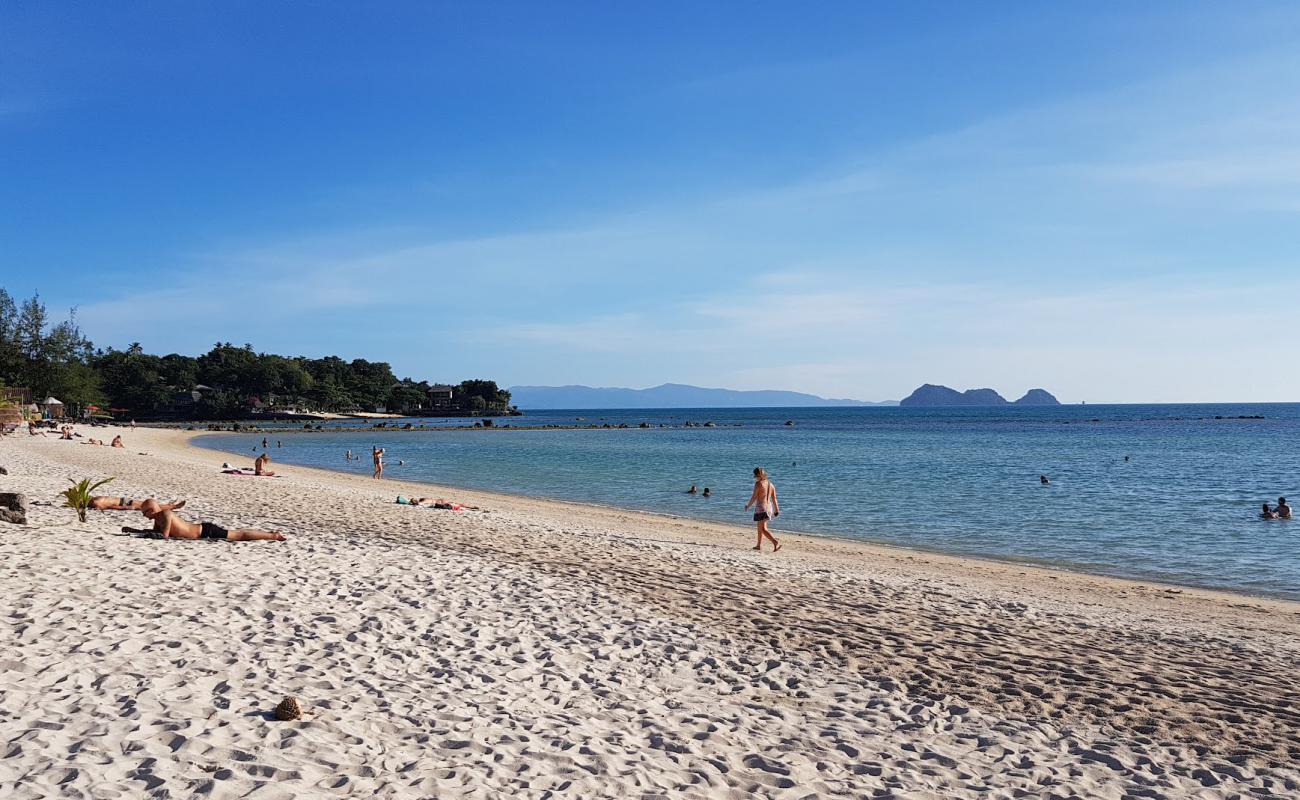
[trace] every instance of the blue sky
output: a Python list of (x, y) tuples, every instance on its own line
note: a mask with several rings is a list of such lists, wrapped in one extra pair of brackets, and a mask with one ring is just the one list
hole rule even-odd
[(400, 374), (445, 381), (483, 375), (510, 384), (652, 385), (668, 381), (737, 388), (780, 388), (867, 399), (900, 398), (921, 382), (993, 387), (1010, 396), (1041, 385), (1069, 402), (1300, 401), (1295, 354), (1300, 275), (1300, 5), (1289, 3), (492, 3), (282, 4), (232, 3), (7, 4), (0, 8), (0, 283), (21, 298), (37, 289), (53, 310), (73, 306), (96, 344), (196, 354), (223, 339), (275, 353), (388, 359)]

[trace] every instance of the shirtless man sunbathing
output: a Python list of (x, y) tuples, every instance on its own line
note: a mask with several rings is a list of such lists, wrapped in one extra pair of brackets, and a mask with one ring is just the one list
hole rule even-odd
[(181, 518), (172, 511), (166, 509), (154, 499), (143, 501), (140, 510), (142, 514), (153, 522), (153, 530), (124, 527), (122, 531), (132, 533), (158, 533), (165, 539), (173, 538), (190, 540), (201, 539), (213, 539), (235, 541), (285, 541), (285, 537), (278, 532), (253, 529), (242, 529), (228, 530), (210, 522), (192, 523)]
[(467, 510), (481, 510), (479, 507), (459, 504), (440, 498), (435, 499), (422, 497), (406, 499), (399, 496), (397, 503), (415, 506), (428, 506), (436, 509), (460, 511)]
[[(90, 509), (105, 511), (132, 511), (141, 509), (145, 501), (136, 500), (125, 497), (94, 496), (90, 500)], [(171, 504), (159, 504), (161, 509), (169, 511), (181, 508), (186, 504), (185, 499)]]

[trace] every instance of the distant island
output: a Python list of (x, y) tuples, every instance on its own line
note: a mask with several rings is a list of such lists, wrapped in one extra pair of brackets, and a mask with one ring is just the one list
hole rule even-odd
[(1051, 406), (1060, 405), (1059, 401), (1050, 393), (1040, 388), (1031, 389), (1016, 401), (1010, 402), (994, 390), (989, 388), (971, 389), (961, 392), (943, 385), (924, 384), (898, 404), (904, 407), (990, 406), (1010, 405), (1027, 406)]
[(745, 391), (702, 387), (680, 384), (666, 383), (646, 389), (616, 388), (597, 388), (581, 385), (553, 386), (515, 386), (508, 389), (513, 403), (525, 410), (586, 409), (738, 408), (775, 407), (804, 407), (898, 405), (895, 400), (876, 403), (847, 399), (829, 399), (806, 393), (774, 390)]

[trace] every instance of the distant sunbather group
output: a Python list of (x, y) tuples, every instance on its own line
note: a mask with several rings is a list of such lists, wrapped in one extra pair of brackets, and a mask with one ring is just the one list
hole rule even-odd
[(470, 510), (479, 511), (481, 507), (459, 504), (440, 498), (436, 499), (423, 497), (419, 498), (408, 498), (399, 495), (395, 502), (402, 505), (421, 506), (425, 506), (437, 509), (459, 511)]
[[(236, 541), (284, 541), (285, 537), (280, 532), (248, 528), (228, 529), (211, 522), (191, 522), (174, 513), (186, 505), (185, 499), (169, 503), (162, 503), (153, 498), (137, 499), (126, 496), (95, 496), (90, 498), (89, 508), (98, 511), (138, 511), (153, 523), (151, 528), (122, 527), (123, 532), (150, 535), (165, 539), (206, 539)], [(254, 474), (269, 476), (275, 475), (264, 467), (270, 458), (264, 455), (255, 461)], [(72, 439), (74, 435), (71, 426), (63, 426), (61, 439)], [(110, 446), (118, 448), (124, 447), (121, 436), (114, 437)], [(103, 440), (87, 439), (86, 444), (104, 445)]]

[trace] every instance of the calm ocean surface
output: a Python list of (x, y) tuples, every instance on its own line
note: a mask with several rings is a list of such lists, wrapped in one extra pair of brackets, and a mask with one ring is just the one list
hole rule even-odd
[[(368, 475), (371, 444), (385, 446), (391, 478), (628, 507), (749, 525), (742, 507), (750, 494), (753, 466), (765, 466), (779, 489), (782, 514), (774, 527), (964, 554), (1047, 564), (1082, 571), (1300, 598), (1300, 521), (1260, 521), (1259, 506), (1282, 495), (1300, 501), (1300, 403), (944, 409), (869, 408), (547, 411), (496, 421), (514, 426), (626, 422), (632, 429), (371, 431), (355, 422), (344, 432), (270, 434), (272, 460)], [(199, 445), (252, 455), (263, 434), (220, 434), (198, 438)], [(433, 427), (465, 426), (466, 420), (412, 420)], [(691, 484), (713, 489), (709, 499), (684, 493)], [(361, 462), (343, 460), (347, 448), (363, 457)], [(719, 427), (681, 427), (687, 420)], [(1039, 473), (1049, 475), (1051, 486), (1040, 486)]]

